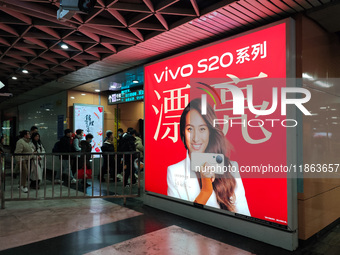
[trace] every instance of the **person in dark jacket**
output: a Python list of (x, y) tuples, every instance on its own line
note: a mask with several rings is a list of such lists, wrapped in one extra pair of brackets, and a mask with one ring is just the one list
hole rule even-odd
[[(73, 152), (71, 143), (71, 139), (72, 133), (71, 129), (65, 129), (64, 131), (64, 135), (60, 140), (60, 152), (63, 153), (69, 153)], [(68, 161), (69, 157), (66, 155), (62, 155), (62, 161), (61, 159), (62, 169), (62, 173), (68, 175), (68, 174), (70, 171), (70, 176), (71, 184), (75, 184), (76, 182), (76, 180), (73, 175), (72, 170), (70, 170), (69, 172), (68, 165)], [(62, 183), (63, 181), (61, 180), (60, 171), (57, 171), (56, 177), (55, 179), (55, 183)]]
[[(129, 187), (128, 180), (131, 174), (131, 185), (136, 183), (136, 179), (134, 174), (134, 169), (133, 163), (137, 155), (133, 154), (125, 154), (124, 157), (124, 161), (123, 168), (125, 173), (124, 176), (124, 187)], [(125, 133), (123, 135), (120, 142), (122, 152), (135, 152), (136, 150), (135, 140), (137, 140), (129, 133), (134, 129), (132, 128), (128, 128), (128, 131)], [(132, 172), (132, 176), (131, 173), (131, 171)]]
[[(91, 134), (87, 134), (84, 141), (83, 139), (80, 144), (81, 150), (82, 155), (81, 155), (79, 163), (79, 168), (85, 170), (84, 164), (85, 162), (86, 169), (92, 169), (91, 164), (91, 155), (92, 147), (91, 143), (93, 138), (93, 135)], [(86, 187), (91, 186), (90, 184), (86, 183)], [(81, 183), (84, 185), (84, 181), (83, 179)]]
[(82, 140), (80, 143), (81, 150), (82, 154), (80, 158), (79, 167), (80, 168), (84, 168), (84, 157), (85, 159), (86, 167), (89, 168), (91, 168), (91, 161), (90, 163), (91, 157), (92, 146), (91, 144), (93, 137), (93, 135), (91, 134), (87, 134), (85, 140)]
[[(100, 177), (100, 173), (98, 176), (98, 180), (102, 179), (100, 180), (103, 182), (105, 182), (104, 174), (109, 174), (114, 177), (115, 171), (114, 172), (115, 166), (115, 155), (113, 155), (103, 154), (103, 164), (101, 170), (101, 179)], [(107, 130), (109, 131), (106, 131), (106, 137), (104, 141), (103, 145), (101, 148), (102, 152), (115, 152), (115, 148), (113, 142), (113, 133), (111, 130)], [(109, 179), (109, 175), (107, 178)]]

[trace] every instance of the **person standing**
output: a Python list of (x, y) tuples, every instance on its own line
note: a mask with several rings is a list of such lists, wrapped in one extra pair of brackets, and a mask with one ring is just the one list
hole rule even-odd
[[(80, 143), (84, 135), (84, 133), (82, 129), (77, 129), (76, 132), (76, 134), (73, 140), (73, 151), (78, 153), (80, 154), (81, 152), (81, 150)], [(74, 175), (77, 170), (77, 159), (78, 161), (78, 170), (79, 168), (79, 160), (80, 156), (81, 155), (76, 155), (73, 161), (72, 167)]]
[[(133, 167), (133, 163), (135, 159), (135, 154), (125, 154), (124, 157), (124, 161), (125, 165), (123, 165), (124, 173), (124, 187), (129, 187), (128, 180), (131, 174), (131, 185), (136, 183), (136, 179), (134, 173)], [(120, 142), (122, 152), (135, 152), (136, 150), (135, 140), (137, 140), (129, 133), (134, 129), (132, 128), (128, 128), (128, 131), (125, 133), (123, 135)], [(132, 176), (131, 173), (131, 171), (132, 172)]]
[(121, 152), (122, 151), (121, 148), (122, 145), (119, 143), (122, 141), (122, 137), (124, 133), (123, 129), (121, 128), (119, 128), (117, 132), (118, 136), (119, 137), (115, 139), (117, 139), (117, 151)]
[[(122, 139), (123, 141), (122, 137), (124, 133), (124, 130), (121, 128), (120, 128), (117, 130), (118, 138), (116, 138), (117, 142), (117, 152), (123, 152), (122, 147), (123, 146)], [(123, 167), (122, 163), (123, 159), (123, 155), (119, 154), (117, 156), (117, 161), (118, 167), (117, 172), (117, 176), (119, 180), (122, 180), (123, 176), (122, 175)]]
[[(43, 173), (43, 161), (44, 155), (37, 155), (32, 158), (31, 163), (31, 180), (30, 187), (35, 189), (36, 188), (40, 189), (39, 188), (40, 183), (42, 179)], [(45, 153), (45, 150), (41, 142), (39, 133), (36, 132), (32, 134), (32, 135), (30, 144), (33, 150), (33, 153), (37, 153), (42, 154), (40, 153)], [(38, 181), (38, 185), (37, 186), (36, 181)]]
[(82, 129), (77, 129), (76, 132), (76, 134), (73, 140), (73, 143), (74, 151), (79, 152), (81, 151), (80, 143), (83, 137), (84, 133)]
[[(80, 144), (82, 154), (80, 158), (79, 166), (80, 170), (81, 168), (84, 169), (84, 174), (86, 173), (86, 169), (91, 169), (91, 155), (92, 147), (91, 143), (93, 138), (93, 135), (91, 134), (87, 134), (84, 141), (83, 139)], [(90, 186), (90, 184), (86, 183), (86, 187)], [(83, 184), (85, 183), (83, 182), (82, 182)], [(85, 167), (84, 165), (85, 162)]]
[(34, 133), (38, 133), (38, 127), (34, 126), (32, 126), (30, 130), (30, 132), (31, 138)]
[(144, 150), (144, 147), (142, 141), (142, 140), (136, 130), (133, 130), (132, 129), (131, 134), (135, 139), (136, 151), (140, 153), (140, 159), (143, 163)]
[[(109, 174), (113, 175), (114, 177), (115, 159), (115, 155), (110, 155), (104, 154), (103, 157), (103, 164), (101, 170), (101, 181), (104, 182), (105, 182), (104, 174), (107, 173), (108, 175), (107, 179), (108, 178), (109, 180)], [(113, 133), (111, 130), (107, 130), (109, 131), (106, 131), (106, 137), (104, 141), (103, 145), (101, 148), (102, 152), (115, 152), (115, 148), (113, 142)], [(100, 180), (100, 174), (98, 174), (98, 180)], [(109, 168), (109, 172), (108, 174), (108, 170)]]
[[(20, 139), (17, 141), (16, 146), (14, 153), (16, 154), (27, 153), (32, 153), (33, 151), (32, 147), (30, 145), (30, 140), (31, 136), (29, 131), (28, 130), (24, 130), (20, 132)], [(20, 188), (22, 192), (27, 193), (28, 191), (27, 187), (28, 167), (28, 163), (30, 156), (26, 155), (28, 156), (16, 156), (16, 159), (19, 170), (21, 166), (21, 184)]]
[[(71, 139), (72, 133), (71, 129), (65, 129), (64, 131), (64, 135), (60, 140), (60, 152), (63, 153), (71, 153), (73, 152), (71, 143)], [(73, 175), (72, 171), (70, 171), (69, 172), (68, 165), (68, 156), (66, 155), (62, 155), (61, 158), (62, 169), (62, 173), (67, 174), (70, 172), (71, 185), (76, 183), (76, 180)], [(60, 171), (57, 171), (55, 182), (56, 183), (62, 183), (61, 176), (62, 178)]]

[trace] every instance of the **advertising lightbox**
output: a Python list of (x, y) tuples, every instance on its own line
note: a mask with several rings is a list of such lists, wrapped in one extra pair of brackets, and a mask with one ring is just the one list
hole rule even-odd
[(78, 129), (84, 130), (84, 135), (90, 134), (94, 137), (91, 144), (92, 146), (92, 152), (101, 152), (101, 148), (103, 141), (103, 133), (104, 111), (104, 107), (99, 105), (78, 104), (74, 104), (74, 131)]
[[(169, 197), (181, 201), (191, 202), (195, 205), (200, 204), (207, 208), (233, 212), (247, 217), (277, 224), (284, 227), (288, 225), (287, 166), (287, 129), (297, 123), (288, 120), (285, 111), (288, 100), (286, 79), (287, 75), (286, 65), (287, 53), (287, 23), (283, 23), (201, 48), (145, 66), (145, 191)], [(208, 173), (202, 173), (208, 165)]]

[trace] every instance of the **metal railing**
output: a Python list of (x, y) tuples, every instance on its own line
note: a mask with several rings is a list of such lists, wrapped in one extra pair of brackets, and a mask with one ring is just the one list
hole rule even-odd
[[(140, 197), (140, 181), (141, 177), (139, 152), (106, 152), (104, 153), (47, 153), (41, 154), (37, 153), (27, 154), (0, 154), (1, 163), (0, 186), (0, 191), (1, 209), (5, 209), (5, 201), (16, 201), (38, 199), (63, 199), (86, 198), (123, 198), (125, 205), (127, 197)], [(56, 179), (55, 175), (59, 176), (60, 181)], [(104, 170), (103, 162), (107, 162)], [(128, 184), (128, 176), (131, 180)], [(97, 172), (97, 178), (94, 176)], [(81, 179), (77, 178), (83, 175)]]

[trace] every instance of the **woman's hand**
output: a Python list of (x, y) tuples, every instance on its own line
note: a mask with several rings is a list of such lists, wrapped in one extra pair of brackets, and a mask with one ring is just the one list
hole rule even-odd
[(210, 197), (213, 192), (213, 187), (212, 183), (214, 182), (215, 178), (215, 174), (216, 173), (212, 172), (212, 167), (206, 163), (203, 166), (202, 170), (200, 172), (201, 176), (201, 180), (202, 188), (199, 194), (196, 198), (194, 202), (201, 204), (206, 204)]
[(213, 183), (215, 179), (215, 172), (213, 171), (213, 167), (206, 162), (205, 162), (203, 166), (201, 171), (200, 172), (202, 178), (210, 178)]

